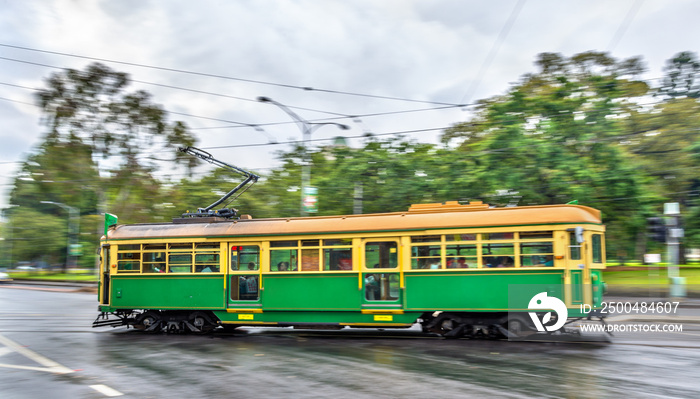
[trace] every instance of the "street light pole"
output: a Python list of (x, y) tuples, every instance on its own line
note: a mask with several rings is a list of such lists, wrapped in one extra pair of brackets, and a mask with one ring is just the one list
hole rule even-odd
[(66, 270), (69, 266), (69, 260), (72, 267), (77, 267), (76, 257), (71, 254), (71, 248), (75, 248), (74, 244), (77, 244), (77, 238), (79, 230), (79, 209), (69, 206), (65, 204), (51, 201), (40, 201), (44, 204), (52, 204), (67, 210), (69, 213), (67, 246), (66, 261)]
[(343, 130), (350, 130), (349, 126), (343, 124), (331, 122), (317, 123), (313, 123), (306, 120), (298, 115), (286, 106), (268, 97), (257, 97), (258, 102), (270, 103), (275, 105), (287, 113), (297, 124), (302, 132), (304, 146), (303, 144), (304, 151), (302, 163), (302, 176), (301, 199), (300, 216), (307, 216), (309, 211), (305, 205), (306, 196), (310, 194), (306, 191), (310, 189), (310, 160), (308, 156), (308, 143), (313, 132), (317, 129), (325, 125), (334, 125)]

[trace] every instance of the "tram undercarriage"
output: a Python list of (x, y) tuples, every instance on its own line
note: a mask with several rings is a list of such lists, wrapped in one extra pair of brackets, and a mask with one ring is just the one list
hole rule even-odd
[[(447, 338), (494, 339), (551, 341), (598, 341), (609, 342), (608, 336), (597, 335), (583, 336), (578, 328), (572, 328), (573, 323), (581, 322), (585, 318), (579, 318), (568, 320), (564, 327), (555, 332), (538, 332), (527, 313), (506, 313), (500, 312), (470, 313), (448, 312), (435, 312), (422, 315), (421, 324), (424, 332), (431, 332)], [(605, 324), (604, 317), (590, 316), (584, 320), (598, 322)], [(556, 323), (556, 318), (551, 321)]]
[[(550, 341), (586, 341), (609, 342), (608, 337), (592, 336), (582, 337), (579, 329), (572, 328), (571, 324), (583, 319), (573, 319), (568, 321), (565, 327), (555, 332), (538, 332), (527, 313), (484, 312), (480, 313), (440, 312), (424, 313), (419, 320), (423, 332), (435, 334), (448, 339), (496, 339)], [(211, 332), (218, 327), (233, 327), (224, 324), (210, 311), (196, 311), (174, 310), (170, 311), (148, 310), (139, 311), (129, 310), (120, 310), (112, 313), (102, 312), (93, 323), (93, 327), (109, 326), (114, 327), (125, 326), (149, 333), (163, 333), (172, 334), (191, 333), (202, 334)], [(308, 329), (335, 330), (342, 329), (342, 325), (334, 324), (323, 325), (316, 323), (309, 325), (303, 323), (284, 323), (276, 326)], [(597, 318), (600, 323), (605, 324), (604, 318)]]
[[(137, 330), (156, 333), (206, 333), (211, 331), (220, 325), (219, 321), (211, 312), (205, 311), (169, 311), (147, 310), (142, 312), (130, 310), (122, 310), (111, 313), (102, 312), (93, 323), (93, 327), (112, 326), (110, 327), (130, 326)], [(114, 316), (117, 318), (110, 318)]]

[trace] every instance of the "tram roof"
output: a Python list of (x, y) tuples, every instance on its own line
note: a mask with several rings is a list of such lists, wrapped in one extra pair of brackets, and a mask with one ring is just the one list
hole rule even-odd
[(443, 204), (428, 204), (414, 205), (406, 212), (352, 215), (286, 218), (252, 219), (230, 220), (206, 222), (170, 223), (120, 225), (109, 230), (109, 239), (185, 238), (183, 237), (266, 236), (324, 234), (344, 234), (366, 232), (415, 231), (438, 229), (477, 228), (574, 224), (601, 225), (600, 211), (589, 207), (576, 205), (556, 205), (491, 208), (484, 204), (474, 203), (467, 205), (460, 205), (455, 202), (450, 202)]

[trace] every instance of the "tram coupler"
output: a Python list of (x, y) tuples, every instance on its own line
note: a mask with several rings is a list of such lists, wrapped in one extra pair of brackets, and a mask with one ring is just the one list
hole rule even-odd
[(98, 327), (102, 327), (107, 326), (116, 327), (128, 324), (128, 317), (121, 317), (117, 315), (118, 319), (110, 319), (109, 316), (115, 313), (101, 312), (94, 321), (92, 325), (93, 328)]

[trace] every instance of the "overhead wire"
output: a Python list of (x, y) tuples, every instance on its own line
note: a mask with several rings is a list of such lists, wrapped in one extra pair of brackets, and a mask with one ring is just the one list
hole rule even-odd
[(607, 51), (611, 52), (615, 48), (622, 38), (631, 24), (638, 12), (642, 5), (645, 0), (635, 0), (625, 17), (613, 36), (610, 43), (608, 44)]
[(250, 79), (194, 71), (136, 63), (89, 56), (72, 54), (53, 51), (0, 43), (1, 47), (11, 48), (42, 53), (90, 60), (138, 67), (171, 72), (236, 81), (287, 88), (296, 89), (307, 91), (314, 91), (335, 94), (390, 100), (438, 105), (448, 105), (457, 106), (458, 104), (443, 102), (411, 99), (398, 97), (374, 95), (370, 94), (318, 88)]
[(471, 100), (471, 98), (474, 94), (487, 70), (495, 58), (499, 50), (501, 45), (505, 40), (518, 17), (524, 5), (526, 0), (518, 0), (501, 30), (497, 38), (493, 44), (487, 56), (484, 60), (476, 76), (472, 81), (461, 101), (463, 103)]
[[(318, 122), (343, 119), (352, 119), (366, 117), (372, 117), (410, 113), (443, 110), (453, 108), (462, 108), (475, 105), (477, 104), (448, 104), (437, 107), (371, 113), (363, 114), (346, 114), (335, 112), (295, 106), (289, 106), (289, 108), (301, 110), (328, 114), (334, 116), (334, 118), (321, 118), (309, 120), (311, 122)], [(140, 80), (130, 79), (131, 82), (184, 91), (251, 102), (258, 102), (258, 100), (201, 90), (145, 81)], [(64, 67), (0, 56), (0, 60), (15, 62), (48, 68), (64, 70), (69, 68)], [(271, 123), (257, 124), (233, 121), (225, 121), (225, 122), (247, 127), (274, 125), (283, 125), (296, 123), (294, 121), (290, 121)], [(38, 91), (43, 90), (9, 83), (0, 83), (4, 85)], [(192, 128), (193, 130), (202, 129), (231, 128), (232, 126), (216, 127)], [(200, 118), (206, 118), (189, 114), (188, 116)], [(171, 114), (176, 112), (169, 111)]]
[[(263, 125), (275, 125), (291, 123), (294, 122), (285, 122), (261, 124), (252, 124), (216, 118), (212, 118), (177, 112), (169, 111), (171, 113), (184, 116), (218, 121), (238, 125), (232, 127), (251, 127), (266, 133), (260, 126)], [(132, 80), (132, 82), (153, 85), (171, 89), (182, 90), (204, 94), (229, 98), (246, 101), (256, 101), (256, 100), (193, 89), (136, 80)], [(397, 111), (360, 115), (364, 117), (436, 110), (463, 106), (460, 104), (448, 104), (444, 106), (424, 109)], [(301, 143), (301, 140), (293, 140), (279, 143), (275, 142), (268, 143), (236, 145), (213, 147), (206, 147), (206, 149), (214, 149), (276, 145)], [(447, 129), (451, 126), (445, 127), (433, 128), (374, 134), (371, 136), (377, 136), (409, 134)], [(513, 22), (517, 17), (519, 10), (524, 2), (520, 1), (516, 6), (507, 24), (502, 31), (504, 39)], [(12, 59), (5, 57), (0, 57), (0, 59), (31, 64), (39, 66), (60, 69), (66, 68), (28, 61)], [(300, 109), (337, 115), (338, 117), (332, 119), (351, 118), (358, 118), (358, 116), (348, 115), (312, 109), (296, 107)], [(9, 83), (0, 83), (9, 86), (33, 90), (41, 90)], [(0, 97), (0, 99), (28, 105), (37, 105), (29, 103), (11, 99)], [(314, 142), (331, 140), (333, 139), (315, 139), (309, 141)], [(353, 138), (366, 137), (367, 134), (356, 136), (349, 136), (346, 138)], [(495, 149), (490, 151), (506, 151), (509, 149)], [(200, 129), (211, 129), (216, 127), (198, 128)], [(5, 163), (22, 163), (18, 161)], [(321, 120), (331, 120), (329, 117)], [(41, 50), (30, 49), (34, 51), (39, 51)], [(85, 58), (93, 59), (90, 57), (80, 57)], [(117, 63), (124, 63), (117, 61), (113, 61)]]

